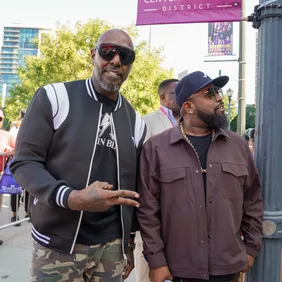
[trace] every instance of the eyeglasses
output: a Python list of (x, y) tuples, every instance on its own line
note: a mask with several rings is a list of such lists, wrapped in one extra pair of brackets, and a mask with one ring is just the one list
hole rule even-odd
[(223, 95), (223, 92), (221, 88), (215, 86), (213, 87), (208, 88), (208, 90), (204, 92), (200, 93), (193, 97), (187, 99), (187, 101), (189, 101), (200, 96), (205, 95), (207, 99), (208, 98), (212, 100), (216, 100), (217, 95), (219, 95), (222, 99)]
[(120, 46), (115, 44), (107, 43), (103, 43), (96, 47), (96, 49), (103, 60), (110, 62), (117, 54), (119, 55), (121, 64), (124, 65), (131, 65), (135, 60), (135, 52), (132, 50), (128, 48)]

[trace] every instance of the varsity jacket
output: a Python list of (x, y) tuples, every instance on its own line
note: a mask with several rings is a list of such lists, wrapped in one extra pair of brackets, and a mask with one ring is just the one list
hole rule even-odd
[[(83, 212), (68, 210), (67, 203), (68, 196), (72, 190), (80, 190), (90, 185), (89, 181), (93, 164), (98, 137), (99, 127), (103, 105), (98, 101), (90, 79), (63, 83), (50, 84), (37, 90), (30, 103), (18, 134), (14, 158), (10, 168), (17, 182), (31, 194), (30, 205), (31, 220), (33, 225), (31, 233), (35, 241), (48, 248), (67, 253), (72, 253), (80, 227)], [(141, 149), (146, 133), (146, 127), (144, 121), (123, 96), (119, 94), (117, 104), (114, 112), (110, 114), (116, 147), (118, 189), (136, 190), (136, 180), (138, 161)], [(129, 239), (132, 227), (134, 208), (127, 206), (121, 206), (121, 221), (123, 241), (123, 253), (126, 254)]]

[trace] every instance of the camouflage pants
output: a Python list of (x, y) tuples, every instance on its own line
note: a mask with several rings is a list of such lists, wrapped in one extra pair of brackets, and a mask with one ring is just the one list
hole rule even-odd
[(124, 260), (122, 254), (121, 239), (113, 240), (115, 241), (100, 245), (89, 246), (77, 244), (72, 254), (66, 254), (58, 252), (42, 246), (38, 243), (34, 242), (32, 257), (31, 274), (31, 282), (61, 282), (65, 281), (72, 282), (121, 282), (124, 264)]

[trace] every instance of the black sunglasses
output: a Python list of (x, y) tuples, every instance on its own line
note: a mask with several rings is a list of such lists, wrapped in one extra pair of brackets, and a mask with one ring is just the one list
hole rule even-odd
[(96, 48), (101, 58), (106, 61), (110, 61), (118, 54), (120, 58), (120, 61), (122, 65), (130, 65), (134, 62), (135, 58), (135, 52), (132, 50), (128, 48), (120, 46), (115, 44), (107, 43), (103, 43), (96, 47)]
[(213, 86), (215, 87), (212, 87), (208, 88), (208, 90), (204, 92), (200, 93), (197, 95), (193, 97), (187, 99), (187, 101), (189, 101), (193, 99), (198, 97), (199, 96), (205, 95), (208, 98), (214, 100), (216, 100), (217, 95), (219, 95), (221, 97), (225, 96), (223, 94), (223, 93), (222, 89), (219, 87)]

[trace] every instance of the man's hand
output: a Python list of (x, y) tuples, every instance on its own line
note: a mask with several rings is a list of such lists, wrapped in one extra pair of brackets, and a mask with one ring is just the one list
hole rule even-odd
[(247, 255), (247, 268), (241, 271), (242, 273), (246, 273), (247, 271), (253, 267), (255, 260), (255, 258), (249, 255)]
[(84, 189), (79, 191), (74, 189), (70, 194), (68, 200), (68, 207), (73, 210), (85, 211), (94, 212), (103, 212), (107, 210), (111, 207), (115, 205), (126, 205), (130, 206), (139, 207), (139, 203), (133, 199), (139, 199), (139, 194), (133, 191), (126, 190), (122, 190), (112, 191), (113, 185), (103, 182), (96, 181)]
[(2, 152), (1, 151), (0, 156), (10, 157), (9, 156), (13, 154), (13, 151), (9, 151), (11, 152)]
[(159, 268), (154, 269), (150, 269), (150, 273), (149, 276), (152, 282), (162, 282), (166, 280), (167, 279), (172, 281), (173, 279), (173, 278), (169, 270), (168, 266), (164, 266)]
[(122, 273), (123, 280), (127, 279), (131, 272), (134, 268), (134, 259), (133, 246), (135, 246), (134, 241), (134, 239), (129, 239), (129, 245), (127, 255), (127, 263), (124, 268), (123, 275)]

